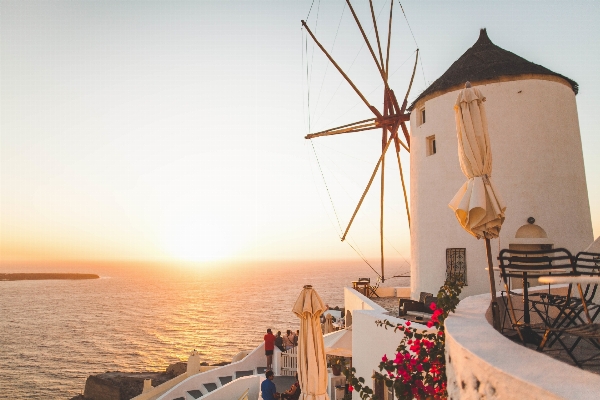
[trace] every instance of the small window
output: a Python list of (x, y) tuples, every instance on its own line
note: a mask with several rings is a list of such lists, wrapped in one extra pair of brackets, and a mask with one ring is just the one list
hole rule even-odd
[(465, 286), (467, 286), (467, 278), (466, 255), (466, 248), (446, 248), (446, 279), (453, 277), (463, 281)]
[(426, 114), (424, 106), (423, 108), (419, 109), (417, 120), (419, 126), (425, 123), (426, 121)]
[(374, 396), (375, 396), (379, 399), (383, 399), (384, 397), (384, 393), (388, 392), (387, 391), (386, 388), (385, 383), (383, 380), (379, 380), (374, 378), (375, 374), (376, 371), (372, 371), (374, 372), (373, 377), (373, 386)]
[(429, 156), (436, 154), (436, 144), (435, 135), (433, 135), (426, 138), (426, 155)]
[[(377, 380), (373, 378), (373, 388), (374, 394), (378, 399), (385, 400), (395, 400), (394, 390), (393, 386), (388, 388), (384, 380)], [(375, 376), (376, 371), (373, 371), (373, 377)]]

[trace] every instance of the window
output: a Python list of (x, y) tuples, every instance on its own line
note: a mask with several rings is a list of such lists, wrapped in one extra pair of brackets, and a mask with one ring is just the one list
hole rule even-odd
[(436, 154), (436, 144), (435, 135), (433, 135), (426, 138), (426, 155), (429, 156)]
[(426, 114), (424, 106), (423, 108), (419, 109), (417, 116), (417, 125), (419, 126), (425, 123), (426, 121)]
[(467, 280), (466, 257), (466, 248), (447, 248), (446, 251), (446, 279), (452, 276), (459, 277), (464, 283), (467, 287)]
[[(378, 399), (385, 400), (394, 400), (394, 391), (393, 387), (387, 387), (383, 380), (377, 380), (373, 378), (373, 386), (374, 394)], [(373, 375), (375, 375), (376, 371), (373, 371)]]

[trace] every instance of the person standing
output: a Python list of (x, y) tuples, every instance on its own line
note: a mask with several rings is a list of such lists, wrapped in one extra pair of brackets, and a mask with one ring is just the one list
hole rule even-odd
[(283, 339), (281, 335), (281, 331), (278, 331), (276, 335), (275, 342), (275, 346), (277, 346), (281, 351), (285, 351), (285, 349), (283, 346)]
[(262, 400), (279, 400), (280, 394), (276, 390), (276, 386), (273, 381), (274, 377), (274, 373), (270, 370), (265, 373), (266, 378), (261, 384)]
[(299, 330), (297, 330), (294, 337), (294, 346), (298, 346), (299, 334)]
[(274, 349), (275, 340), (275, 336), (272, 333), (272, 332), (271, 328), (267, 329), (267, 333), (264, 337), (265, 349), (265, 353), (267, 361), (267, 370), (270, 371), (272, 370), (272, 361)]
[(286, 351), (294, 347), (293, 342), (293, 335), (290, 329), (289, 328), (286, 332), (286, 334), (283, 338), (283, 344)]

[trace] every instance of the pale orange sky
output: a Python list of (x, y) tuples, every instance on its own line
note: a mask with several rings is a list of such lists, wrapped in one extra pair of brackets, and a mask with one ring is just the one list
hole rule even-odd
[[(307, 16), (312, 0), (292, 2), (263, 1), (165, 2), (2, 2), (0, 17), (1, 49), (0, 60), (0, 261), (103, 260), (165, 261), (359, 259), (354, 250), (339, 240), (379, 155), (380, 138), (369, 133), (313, 141), (323, 170), (319, 169), (310, 143), (302, 138), (308, 133), (370, 117), (363, 104), (311, 43), (305, 46), (300, 21)], [(417, 43), (422, 57), (409, 102), (435, 80), (477, 39), (480, 27), (486, 27), (491, 39), (500, 46), (577, 81), (581, 87), (577, 99), (594, 232), (600, 233), (600, 112), (600, 48), (599, 7), (593, 2), (422, 2), (402, 1), (414, 38), (396, 4), (392, 42), (391, 85), (399, 94), (405, 92)], [(308, 22), (317, 35), (336, 58), (374, 105), (381, 106), (380, 80), (344, 2), (315, 2)], [(409, 238), (397, 171), (390, 168), (386, 215), (386, 246), (389, 259), (409, 259)], [(376, 264), (378, 255), (378, 186), (374, 185), (351, 231), (351, 241)], [(366, 25), (369, 20), (368, 5), (355, 5)], [(337, 219), (320, 175), (323, 171), (335, 207)], [(374, 2), (379, 11), (387, 2)]]

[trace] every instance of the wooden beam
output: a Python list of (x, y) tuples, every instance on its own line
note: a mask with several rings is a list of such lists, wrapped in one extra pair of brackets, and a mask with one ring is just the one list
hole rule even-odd
[(360, 30), (370, 52), (374, 60), (382, 78), (384, 82), (385, 87), (388, 87), (387, 79), (384, 71), (383, 70), (383, 66), (380, 65), (370, 43), (354, 10), (350, 2), (350, 0), (346, 0), (347, 3)]
[(386, 79), (389, 79), (389, 60), (391, 37), (392, 24), (393, 6), (393, 1), (395, 0), (391, 0), (390, 3), (390, 13), (388, 31), (387, 53), (386, 56), (386, 65), (385, 69), (386, 75)]
[(387, 81), (387, 75), (386, 71), (384, 67), (384, 62), (382, 54), (381, 47), (378, 30), (375, 16), (373, 7), (373, 3), (372, 0), (369, 0), (370, 7), (373, 23), (374, 28), (376, 36), (379, 54), (381, 67), (384, 72), (386, 77), (385, 78)]
[(384, 155), (392, 141), (392, 138), (390, 138), (387, 143), (387, 144), (378, 161), (372, 174), (368, 184), (364, 191), (358, 204), (342, 237), (340, 241), (344, 241), (353, 222), (357, 213), (361, 206), (378, 170)]
[(364, 124), (362, 125), (358, 125), (350, 127), (337, 129), (333, 129), (312, 134), (306, 135), (304, 139), (312, 139), (318, 137), (329, 136), (347, 133), (353, 132), (357, 132), (376, 129), (381, 128), (373, 124)]
[(332, 63), (338, 70), (351, 86), (367, 106), (377, 117), (382, 117), (375, 107), (371, 106), (367, 100), (341, 68), (329, 54), (316, 38), (312, 32), (309, 28), (304, 20), (301, 20), (302, 24), (315, 42), (318, 46)]

